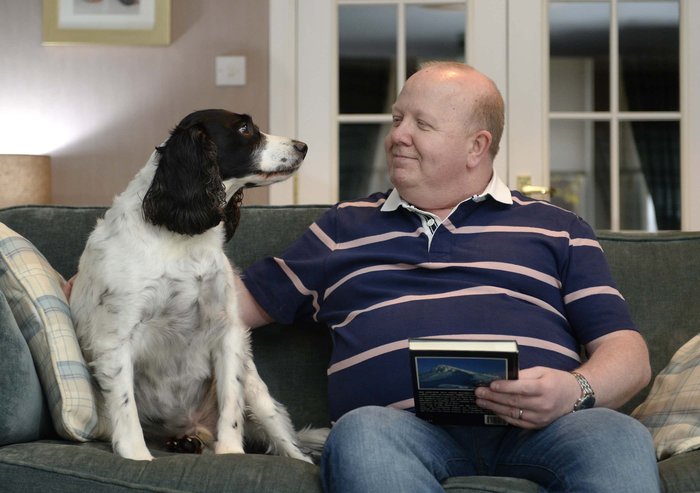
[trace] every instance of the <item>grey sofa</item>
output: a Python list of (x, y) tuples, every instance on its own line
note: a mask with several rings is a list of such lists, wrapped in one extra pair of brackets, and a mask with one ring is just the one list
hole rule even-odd
[[(124, 491), (297, 492), (320, 491), (318, 467), (296, 460), (253, 453), (242, 456), (178, 455), (156, 452), (157, 460), (148, 463), (125, 460), (113, 455), (108, 444), (99, 442), (70, 442), (59, 438), (54, 430), (29, 351), (18, 331), (4, 297), (0, 295), (0, 491), (23, 492)], [(601, 232), (599, 236), (620, 288), (628, 300), (636, 320), (650, 346), (654, 373), (659, 373), (679, 347), (697, 333), (700, 319), (700, 233), (626, 234)], [(319, 325), (288, 327), (274, 324), (253, 331), (253, 348), (256, 363), (272, 394), (287, 406), (297, 427), (307, 425), (328, 426), (325, 371), (330, 349), (329, 334)], [(0, 221), (32, 242), (65, 278), (74, 274), (86, 239), (104, 208), (95, 207), (25, 206), (0, 209)], [(226, 249), (232, 259), (241, 269), (262, 256), (279, 253), (325, 210), (324, 206), (267, 207), (253, 206), (243, 207), (240, 228)], [(659, 467), (665, 492), (700, 491), (700, 449), (661, 461)], [(509, 478), (450, 478), (444, 485), (448, 492), (535, 492), (538, 488), (531, 482)], [(625, 407), (626, 412), (634, 408), (646, 395), (648, 388)]]

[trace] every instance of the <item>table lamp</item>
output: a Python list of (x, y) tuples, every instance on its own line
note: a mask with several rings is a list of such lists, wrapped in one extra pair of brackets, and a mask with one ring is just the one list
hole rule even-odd
[(14, 155), (0, 154), (0, 207), (6, 207), (15, 205), (38, 204), (48, 204), (51, 200), (51, 178), (50, 157), (39, 155)]

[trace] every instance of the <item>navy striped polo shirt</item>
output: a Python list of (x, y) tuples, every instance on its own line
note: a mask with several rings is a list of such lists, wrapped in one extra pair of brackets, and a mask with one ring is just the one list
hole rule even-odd
[(334, 347), (328, 371), (329, 405), (332, 420), (355, 408), (367, 405), (389, 406), (411, 410), (413, 406), (407, 339), (420, 336), (517, 340), (520, 347), (520, 367), (545, 366), (569, 371), (580, 366), (579, 347), (611, 332), (634, 327), (626, 302), (616, 288), (603, 253), (590, 226), (571, 212), (509, 190), (496, 176), (483, 195), (464, 201), (435, 228), (429, 214), (417, 213), (394, 192), (374, 194), (363, 200), (341, 202), (322, 216), (279, 257), (267, 258), (249, 267), (242, 279), (262, 308), (275, 320), (282, 323), (313, 319), (330, 327)]

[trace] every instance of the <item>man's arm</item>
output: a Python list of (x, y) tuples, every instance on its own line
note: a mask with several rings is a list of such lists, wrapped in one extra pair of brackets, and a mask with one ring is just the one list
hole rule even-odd
[[(581, 389), (574, 376), (568, 372), (542, 367), (534, 367), (520, 371), (519, 380), (502, 380), (493, 382), (491, 386), (477, 389), (477, 404), (493, 411), (511, 424), (526, 428), (541, 428), (573, 410), (574, 404), (581, 394)], [(651, 373), (647, 346), (640, 334), (631, 330), (621, 330), (598, 338), (587, 345), (589, 360), (576, 370), (588, 380), (596, 395), (596, 406), (614, 408), (621, 406), (649, 382)]]
[(270, 323), (274, 321), (272, 317), (259, 305), (240, 278), (236, 275), (235, 279), (238, 298), (239, 315), (243, 323), (250, 328), (256, 328)]
[(624, 404), (649, 383), (652, 375), (647, 344), (638, 332), (630, 330), (624, 330), (611, 333), (597, 339), (585, 346), (590, 359), (577, 371), (586, 377), (596, 394), (596, 405), (601, 407), (616, 408)]

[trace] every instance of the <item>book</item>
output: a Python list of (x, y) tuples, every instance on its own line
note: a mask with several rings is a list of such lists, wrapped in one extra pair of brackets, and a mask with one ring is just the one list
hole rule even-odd
[(409, 340), (409, 352), (411, 364), (416, 415), (425, 420), (440, 424), (485, 425), (506, 425), (505, 421), (488, 410), (478, 407), (475, 402), (475, 389), (480, 386), (487, 386), (496, 379), (518, 379), (518, 346), (516, 340), (476, 340), (416, 338)]

